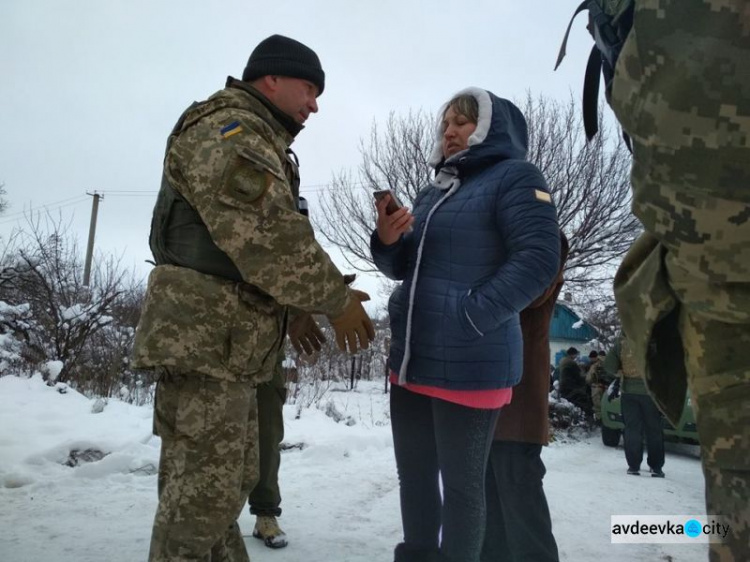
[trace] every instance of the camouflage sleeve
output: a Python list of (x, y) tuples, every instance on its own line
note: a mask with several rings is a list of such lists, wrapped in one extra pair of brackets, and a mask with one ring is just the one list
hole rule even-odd
[(606, 373), (613, 377), (617, 377), (621, 367), (621, 361), (620, 357), (621, 351), (621, 343), (619, 337), (618, 339), (613, 347), (606, 355), (603, 366)]
[(180, 166), (187, 193), (183, 194), (197, 211), (206, 225), (215, 244), (231, 258), (246, 282), (261, 289), (283, 305), (334, 315), (340, 314), (347, 302), (348, 294), (342, 275), (316, 240), (308, 218), (298, 212), (277, 151), (267, 139), (272, 135), (266, 124), (249, 112), (221, 110), (206, 117), (176, 140), (170, 152), (184, 165)]

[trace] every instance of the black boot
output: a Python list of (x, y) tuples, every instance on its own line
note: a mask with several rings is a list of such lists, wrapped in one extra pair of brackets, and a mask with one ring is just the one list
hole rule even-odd
[(431, 549), (415, 548), (403, 543), (399, 543), (395, 549), (394, 554), (394, 562), (438, 562), (440, 561), (438, 549)]

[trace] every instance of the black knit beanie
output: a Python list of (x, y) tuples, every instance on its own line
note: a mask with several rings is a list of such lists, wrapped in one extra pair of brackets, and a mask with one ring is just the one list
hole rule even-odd
[(319, 95), (324, 91), (325, 75), (318, 56), (312, 49), (293, 39), (277, 34), (269, 37), (260, 42), (251, 54), (242, 76), (243, 81), (250, 82), (260, 77), (268, 75), (278, 75), (304, 79), (310, 81), (318, 87)]

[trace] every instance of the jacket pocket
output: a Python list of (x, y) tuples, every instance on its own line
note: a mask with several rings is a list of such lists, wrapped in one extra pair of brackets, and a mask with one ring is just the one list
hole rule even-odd
[(224, 372), (222, 361), (224, 344), (235, 315), (232, 293), (233, 283), (186, 268), (166, 265), (156, 267), (150, 275), (145, 300), (135, 338), (133, 355), (134, 365), (141, 368), (172, 367), (178, 372), (196, 372), (229, 379), (229, 374)]
[(237, 315), (230, 332), (225, 351), (225, 360), (227, 369), (257, 383), (269, 381), (272, 377), (279, 352), (283, 343), (284, 329), (284, 308), (278, 305), (271, 307), (257, 303), (249, 296), (238, 291)]
[(477, 326), (474, 319), (470, 317), (465, 306), (465, 301), (470, 296), (471, 290), (452, 287), (448, 291), (446, 298), (445, 311), (445, 319), (446, 331), (448, 335), (461, 341), (474, 341), (484, 336)]
[(261, 310), (261, 303), (254, 304), (240, 294), (237, 283), (176, 266), (158, 266), (151, 272), (144, 306), (136, 334), (133, 355), (133, 365), (140, 368), (169, 367), (180, 373), (195, 372), (226, 380), (267, 380), (273, 372), (273, 362), (280, 346), (283, 333), (283, 307), (272, 301)]

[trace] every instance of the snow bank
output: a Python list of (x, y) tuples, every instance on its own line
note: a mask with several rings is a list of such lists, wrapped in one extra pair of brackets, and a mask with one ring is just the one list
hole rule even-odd
[[(135, 406), (110, 398), (102, 412), (92, 413), (93, 401), (70, 389), (65, 395), (44, 384), (40, 376), (25, 378), (0, 376), (0, 559), (4, 562), (127, 562), (146, 559), (156, 501), (156, 478), (160, 441), (151, 435), (151, 408)], [(392, 549), (401, 539), (398, 486), (388, 416), (388, 397), (382, 393), (382, 382), (360, 381), (356, 392), (344, 392), (334, 386), (314, 408), (284, 407), (286, 451), (282, 455), (280, 478), (283, 514), (280, 522), (290, 538), (289, 547), (272, 553), (251, 536), (246, 540), (252, 559), (279, 562), (368, 562), (392, 559)], [(595, 437), (547, 447), (542, 455), (548, 470), (545, 483), (561, 560), (624, 562), (636, 560), (678, 560), (682, 562), (702, 562), (707, 558), (705, 545), (611, 545), (609, 532), (611, 514), (700, 514), (703, 509), (703, 481), (698, 458), (670, 452), (665, 467), (666, 479), (627, 476), (623, 450), (607, 448)], [(352, 426), (336, 422), (324, 412), (330, 399), (339, 413), (356, 421)], [(240, 517), (240, 528), (251, 532), (254, 521), (246, 509)]]

